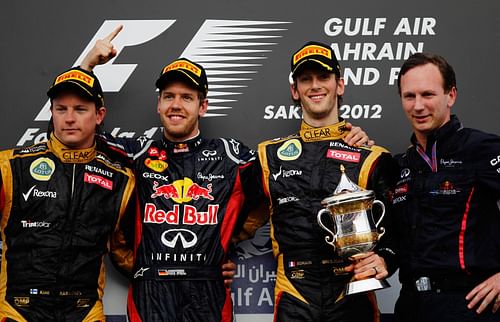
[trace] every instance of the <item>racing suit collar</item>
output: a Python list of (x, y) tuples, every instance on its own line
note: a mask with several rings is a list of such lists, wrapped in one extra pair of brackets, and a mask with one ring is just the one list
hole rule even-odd
[(331, 125), (320, 127), (314, 127), (308, 124), (304, 120), (301, 123), (300, 135), (304, 142), (312, 142), (329, 140), (340, 139), (344, 138), (348, 132), (345, 127), (346, 122), (341, 118), (339, 122)]
[[(460, 121), (456, 115), (451, 115), (450, 120), (442, 126), (429, 134), (427, 137), (427, 147), (431, 147), (436, 141), (440, 141), (448, 137), (453, 133), (457, 132), (463, 128), (463, 126)], [(414, 147), (418, 146), (419, 144), (416, 138), (415, 133), (411, 137), (411, 142)]]
[(48, 147), (63, 163), (87, 163), (94, 159), (96, 154), (95, 147), (95, 142), (92, 147), (85, 149), (73, 149), (69, 148), (57, 139), (53, 133), (51, 133), (50, 138), (47, 143)]
[(169, 140), (163, 136), (162, 138), (162, 142), (163, 146), (167, 149), (168, 152), (173, 153), (183, 153), (193, 151), (195, 151), (198, 146), (202, 143), (203, 139), (200, 134), (199, 132), (196, 136), (185, 141), (181, 142), (173, 142)]

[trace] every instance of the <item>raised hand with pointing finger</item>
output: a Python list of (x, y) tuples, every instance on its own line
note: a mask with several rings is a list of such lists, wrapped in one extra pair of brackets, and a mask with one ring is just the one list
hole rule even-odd
[(117, 55), (117, 51), (114, 47), (112, 43), (113, 39), (118, 35), (123, 28), (123, 25), (118, 25), (109, 35), (102, 39), (97, 40), (94, 46), (87, 54), (83, 60), (80, 66), (83, 70), (92, 71), (95, 66), (98, 65), (104, 64), (106, 63)]

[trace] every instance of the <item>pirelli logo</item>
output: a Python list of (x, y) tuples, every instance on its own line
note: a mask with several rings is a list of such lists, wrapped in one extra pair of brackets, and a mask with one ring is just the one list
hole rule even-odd
[(166, 66), (163, 70), (162, 74), (163, 74), (169, 71), (182, 69), (185, 70), (189, 71), (193, 73), (199, 77), (201, 76), (201, 69), (189, 62), (184, 60), (178, 60)]
[(64, 81), (71, 80), (76, 80), (83, 83), (87, 84), (88, 86), (92, 88), (94, 83), (94, 78), (80, 71), (76, 70), (72, 70), (62, 74), (58, 76), (54, 83), (54, 85), (56, 85)]
[(331, 50), (328, 49), (320, 46), (314, 45), (310, 45), (305, 47), (300, 51), (294, 55), (293, 60), (293, 64), (295, 64), (300, 60), (306, 57), (313, 55), (319, 55), (329, 58), (327, 59), (331, 59)]

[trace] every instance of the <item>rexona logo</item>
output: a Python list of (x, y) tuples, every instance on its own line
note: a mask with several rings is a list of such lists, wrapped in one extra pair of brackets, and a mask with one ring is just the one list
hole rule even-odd
[[(241, 89), (247, 88), (247, 84), (262, 69), (263, 63), (271, 55), (273, 46), (279, 45), (278, 39), (282, 38), (287, 29), (282, 28), (292, 22), (276, 21), (232, 20), (223, 20), (207, 19), (201, 25), (200, 29), (193, 35), (185, 48), (177, 48), (176, 57), (184, 57), (202, 64), (207, 71), (210, 87), (217, 90), (209, 90), (208, 94), (209, 102), (207, 117), (224, 117), (233, 108), (232, 104), (238, 101), (238, 97), (242, 94)], [(125, 27), (112, 42), (118, 52), (118, 56), (129, 47), (142, 45), (159, 36), (177, 22), (173, 18), (164, 20), (105, 20), (72, 66), (78, 66), (97, 40), (105, 37), (120, 24)], [(97, 66), (94, 71), (100, 81), (104, 92), (120, 92), (125, 84), (135, 71), (137, 64), (114, 64), (116, 57), (104, 65)], [(18, 146), (41, 142), (47, 138), (46, 133), (42, 132), (40, 128), (28, 128), (17, 142)], [(35, 121), (48, 121), (50, 117), (50, 101), (47, 100), (35, 118)], [(179, 36), (171, 42), (163, 42), (165, 48), (159, 47), (158, 51), (176, 51), (170, 44), (175, 43), (184, 43), (185, 34), (181, 31)], [(120, 132), (120, 128), (116, 128), (111, 131), (115, 136), (128, 137), (139, 136), (134, 132)], [(159, 128), (155, 127), (143, 132), (146, 137), (152, 138)], [(158, 70), (165, 65), (165, 61), (158, 61)], [(146, 85), (145, 91), (150, 91), (150, 86)]]

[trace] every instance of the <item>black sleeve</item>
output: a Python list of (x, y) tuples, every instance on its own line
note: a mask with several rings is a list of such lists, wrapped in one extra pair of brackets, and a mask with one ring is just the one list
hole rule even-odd
[(240, 176), (243, 190), (245, 196), (245, 200), (236, 225), (235, 228), (233, 241), (236, 242), (250, 238), (255, 234), (256, 230), (266, 224), (269, 218), (269, 208), (267, 199), (264, 194), (262, 183), (262, 172), (259, 160), (256, 158), (250, 163), (240, 168)]
[[(379, 233), (383, 233), (375, 249), (377, 254), (384, 258), (388, 268), (389, 275), (391, 275), (398, 269), (398, 247), (396, 227), (394, 222), (395, 218), (395, 214), (392, 205), (392, 192), (397, 176), (397, 171), (398, 167), (396, 163), (389, 153), (383, 153), (379, 159), (370, 177), (368, 188), (375, 191), (376, 199), (382, 201), (385, 207), (385, 212), (384, 217), (379, 225), (378, 229)], [(377, 222), (381, 214), (380, 207), (374, 206), (374, 219)]]
[(136, 191), (135, 190), (129, 201), (126, 209), (120, 221), (118, 230), (113, 233), (112, 246), (109, 258), (115, 269), (128, 279), (131, 280), (133, 276), (133, 262), (134, 260), (133, 255), (135, 232), (134, 227), (137, 205)]

